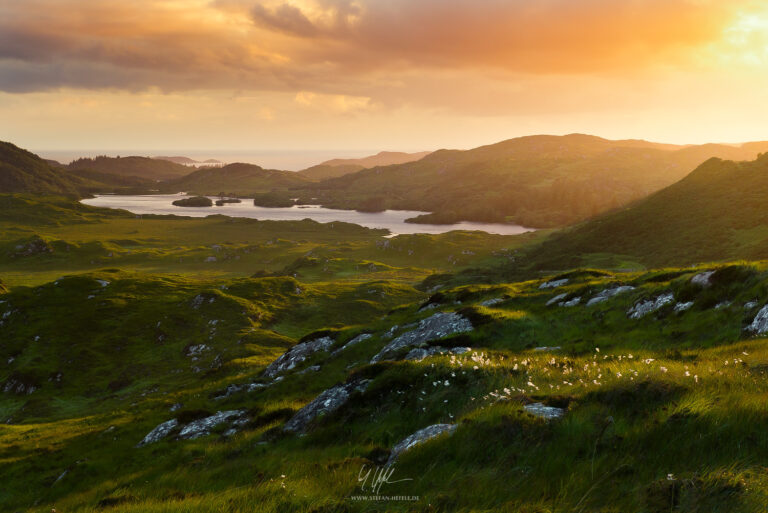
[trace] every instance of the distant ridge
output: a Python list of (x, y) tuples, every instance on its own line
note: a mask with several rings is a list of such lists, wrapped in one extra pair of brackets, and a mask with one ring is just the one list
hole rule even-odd
[(373, 155), (366, 157), (354, 159), (332, 159), (298, 172), (306, 177), (313, 180), (321, 180), (338, 177), (368, 168), (379, 166), (402, 164), (419, 160), (432, 153), (427, 151), (414, 153), (394, 152), (383, 151)]
[(153, 159), (167, 161), (187, 166), (196, 166), (202, 164), (206, 164), (219, 165), (224, 164), (223, 162), (215, 159), (208, 159), (204, 161), (200, 161), (192, 159), (188, 157), (182, 156), (155, 156), (157, 157), (152, 157)]

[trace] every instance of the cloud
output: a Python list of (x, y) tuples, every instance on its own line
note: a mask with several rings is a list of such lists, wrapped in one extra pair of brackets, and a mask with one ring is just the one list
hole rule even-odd
[(462, 72), (459, 82), (478, 81), (511, 86), (527, 76), (624, 76), (691, 64), (690, 53), (720, 40), (734, 19), (753, 4), (746, 0), (723, 2), (712, 0), (320, 0), (187, 0), (137, 0), (128, 3), (93, 0), (26, 0), (0, 6), (0, 91), (22, 92), (62, 88), (177, 91), (211, 89), (297, 92), (307, 91), (344, 98), (370, 98), (372, 102), (429, 101), (430, 96), (464, 104), (459, 91), (430, 93), (425, 87), (441, 87), (439, 77)]

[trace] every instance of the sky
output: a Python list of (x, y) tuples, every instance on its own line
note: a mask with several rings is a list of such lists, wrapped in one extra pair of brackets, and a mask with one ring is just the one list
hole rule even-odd
[(768, 138), (768, 1), (724, 0), (143, 0), (0, 0), (0, 138), (33, 150), (178, 150), (346, 152), (358, 156), (366, 151), (393, 150), (410, 151), (473, 147), (523, 135), (588, 133), (609, 138), (639, 138), (672, 143), (736, 142)]

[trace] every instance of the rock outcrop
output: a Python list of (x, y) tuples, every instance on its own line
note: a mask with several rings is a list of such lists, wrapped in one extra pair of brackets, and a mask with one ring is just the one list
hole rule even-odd
[(602, 291), (592, 298), (587, 302), (587, 306), (591, 306), (605, 301), (623, 293), (629, 292), (635, 290), (635, 287), (629, 286), (619, 286), (612, 288), (606, 289)]
[(672, 292), (666, 292), (656, 297), (656, 298), (639, 302), (629, 309), (627, 313), (628, 317), (632, 319), (639, 319), (649, 314), (658, 310), (664, 306), (674, 301), (674, 296)]
[(446, 353), (458, 355), (466, 353), (471, 351), (471, 348), (467, 347), (446, 348), (439, 346), (433, 346), (425, 348), (414, 348), (405, 356), (405, 360), (416, 361), (420, 361), (430, 356), (438, 354)]
[(435, 424), (422, 429), (414, 433), (395, 445), (391, 451), (389, 458), (386, 464), (388, 466), (395, 462), (401, 454), (420, 444), (438, 437), (444, 434), (452, 434), (458, 426), (454, 424)]
[(244, 425), (248, 420), (245, 416), (245, 410), (232, 410), (228, 411), (220, 411), (211, 416), (196, 420), (184, 426), (179, 433), (178, 437), (181, 439), (192, 440), (210, 434), (211, 429), (221, 424), (226, 422), (230, 424), (234, 427), (238, 427)]
[(326, 390), (298, 411), (285, 425), (283, 429), (287, 432), (303, 433), (311, 422), (318, 417), (331, 413), (337, 410), (346, 403), (354, 392), (364, 392), (370, 380), (364, 380), (359, 382), (353, 383), (340, 384)]
[(285, 372), (293, 369), (299, 364), (303, 362), (311, 355), (319, 351), (326, 351), (333, 345), (334, 340), (329, 337), (324, 337), (314, 340), (297, 344), (287, 351), (268, 366), (264, 372), (264, 376), (273, 378)]
[(564, 278), (566, 279), (554, 280), (543, 283), (539, 286), (539, 289), (545, 289), (558, 288), (568, 284), (570, 279)]
[(562, 417), (565, 413), (564, 409), (555, 407), (547, 406), (541, 403), (532, 403), (534, 404), (525, 405), (524, 410), (534, 416), (548, 420), (556, 419)]
[(768, 305), (764, 305), (758, 312), (754, 318), (752, 322), (746, 329), (751, 332), (757, 334), (763, 334), (768, 332)]
[(166, 437), (172, 430), (178, 426), (178, 422), (176, 419), (172, 419), (157, 426), (152, 430), (138, 443), (136, 447), (140, 447), (157, 442)]
[(711, 286), (711, 278), (715, 273), (715, 271), (706, 271), (708, 272), (703, 272), (696, 275), (691, 279), (691, 284), (697, 285), (703, 288), (707, 288)]
[(464, 317), (454, 312), (449, 313), (437, 313), (419, 322), (418, 326), (413, 330), (405, 333), (397, 337), (388, 344), (376, 355), (372, 358), (371, 363), (375, 363), (391, 357), (399, 350), (403, 348), (418, 345), (453, 334), (467, 332), (474, 329), (470, 321)]

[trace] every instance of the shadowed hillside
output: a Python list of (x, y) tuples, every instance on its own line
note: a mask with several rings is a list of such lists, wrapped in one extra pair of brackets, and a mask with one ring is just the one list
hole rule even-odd
[[(561, 269), (592, 263), (600, 264), (628, 260), (642, 263), (649, 266), (686, 264), (735, 258), (754, 259), (768, 258), (768, 211), (765, 206), (768, 195), (768, 153), (752, 162), (738, 162), (710, 159), (681, 181), (624, 210), (604, 216), (564, 232), (553, 235), (549, 240), (528, 254), (527, 258), (540, 268)], [(622, 255), (618, 257), (601, 262), (608, 255)]]
[(6, 142), (0, 142), (0, 193), (17, 193), (21, 192), (39, 194), (66, 194), (73, 195), (78, 193), (76, 184), (70, 179), (55, 170), (45, 161), (36, 155)]
[(206, 168), (195, 171), (184, 177), (164, 183), (162, 188), (169, 192), (187, 192), (206, 195), (215, 195), (221, 192), (245, 196), (260, 192), (267, 192), (277, 189), (284, 189), (305, 186), (311, 182), (294, 172), (264, 169), (256, 165), (241, 163), (236, 163), (217, 168)]
[(439, 150), (418, 161), (399, 165), (373, 168), (322, 182), (312, 188), (312, 194), (320, 198), (326, 206), (357, 209), (373, 203), (383, 208), (429, 211), (433, 214), (418, 217), (414, 221), (432, 223), (451, 223), (461, 220), (496, 222), (510, 221), (533, 227), (552, 227), (572, 224), (640, 199), (682, 178), (708, 158), (720, 157), (738, 160), (753, 159), (761, 149), (768, 149), (768, 143), (756, 143), (743, 146), (711, 145), (683, 147), (638, 141), (611, 141), (591, 136), (576, 134), (562, 137), (550, 136), (523, 137), (467, 151)]
[(190, 172), (190, 168), (183, 165), (165, 160), (138, 156), (120, 157), (113, 157), (99, 156), (95, 158), (81, 158), (70, 163), (67, 168), (71, 170), (89, 170), (111, 175), (118, 175), (124, 177), (136, 177), (154, 181), (167, 180), (184, 176)]

